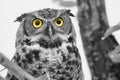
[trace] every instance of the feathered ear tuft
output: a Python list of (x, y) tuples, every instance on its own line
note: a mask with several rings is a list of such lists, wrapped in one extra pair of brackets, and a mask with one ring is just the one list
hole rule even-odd
[(71, 10), (66, 10), (68, 15), (74, 17), (76, 16), (72, 13), (71, 14)]
[(20, 15), (22, 16), (17, 17), (17, 19), (13, 22), (17, 22), (15, 21), (21, 22), (23, 18), (24, 18), (29, 14), (26, 13), (24, 14)]

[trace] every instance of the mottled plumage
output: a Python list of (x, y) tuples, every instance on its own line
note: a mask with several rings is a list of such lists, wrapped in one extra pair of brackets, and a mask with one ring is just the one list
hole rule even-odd
[[(80, 55), (76, 46), (75, 37), (76, 39), (74, 28), (70, 19), (71, 18), (69, 17), (74, 15), (68, 10), (62, 9), (64, 10), (52, 9), (48, 8), (46, 9), (40, 10), (24, 14), (22, 16), (18, 17), (16, 21), (17, 21), (21, 22), (20, 26), (17, 32), (16, 41), (16, 52), (13, 58), (13, 62), (20, 66), (23, 69), (36, 78), (41, 76), (47, 73), (48, 75), (49, 73), (49, 79), (52, 80), (84, 80), (83, 77), (81, 60)], [(18, 80), (16, 77), (9, 72), (7, 76), (8, 79), (11, 80)], [(32, 27), (34, 26), (34, 22), (33, 24), (31, 23), (35, 20), (33, 19), (40, 19), (39, 22), (36, 21), (35, 26), (38, 28)], [(37, 26), (40, 25), (40, 21), (41, 19), (41, 26)], [(57, 17), (58, 19), (59, 20), (55, 21)]]

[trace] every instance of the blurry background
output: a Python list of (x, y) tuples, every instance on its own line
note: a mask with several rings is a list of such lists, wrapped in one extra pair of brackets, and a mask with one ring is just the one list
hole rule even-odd
[[(10, 59), (11, 59), (15, 52), (15, 40), (17, 28), (19, 27), (19, 23), (17, 22), (13, 22), (16, 18), (17, 17), (24, 13), (29, 12), (36, 10), (38, 10), (44, 8), (48, 8), (65, 9), (63, 8), (71, 9), (71, 12), (76, 15), (77, 13), (77, 7), (76, 0), (0, 0), (0, 26), (0, 52), (2, 52)], [(120, 0), (105, 0), (106, 4), (107, 17), (108, 17), (109, 24), (111, 27), (119, 23), (120, 21)], [(77, 35), (77, 45), (79, 48), (80, 53), (82, 57), (83, 64), (83, 68), (85, 76), (85, 80), (90, 80), (91, 77), (90, 73), (86, 60), (83, 49), (80, 35), (78, 26), (78, 22), (77, 22), (76, 18), (71, 18), (75, 27)], [(120, 43), (120, 36), (117, 34), (120, 34), (120, 31), (118, 31), (112, 34), (116, 35), (115, 36), (118, 42)], [(1, 72), (0, 71), (0, 75), (5, 76), (6, 72), (6, 70), (5, 70)], [(69, 2), (69, 4), (62, 4), (62, 2)], [(0, 64), (0, 70), (4, 68), (1, 65)]]

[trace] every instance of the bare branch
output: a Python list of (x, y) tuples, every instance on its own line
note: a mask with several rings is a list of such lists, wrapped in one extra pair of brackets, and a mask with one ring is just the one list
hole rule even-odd
[[(13, 63), (8, 59), (1, 53), (0, 54), (0, 64), (1, 64), (5, 67), (13, 74), (18, 78), (20, 79), (18, 80), (26, 80), (24, 79), (31, 80), (38, 80), (36, 77), (36, 79), (22, 69), (20, 67)], [(47, 78), (46, 76), (41, 76), (43, 77), (39, 77), (39, 80), (43, 80), (44, 77), (45, 79), (45, 80), (49, 80)], [(1, 79), (0, 80), (5, 80), (1, 77), (0, 76)], [(45, 77), (46, 77), (46, 78), (45, 78)]]
[(120, 29), (120, 22), (118, 25), (108, 28), (108, 30), (107, 30), (102, 38), (103, 39), (104, 39), (110, 35), (114, 32)]

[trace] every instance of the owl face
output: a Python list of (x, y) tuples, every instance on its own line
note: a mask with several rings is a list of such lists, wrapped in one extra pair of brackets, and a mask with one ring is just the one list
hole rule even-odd
[(24, 33), (24, 36), (28, 36), (30, 37), (37, 36), (37, 39), (42, 39), (48, 41), (52, 41), (57, 39), (64, 40), (68, 40), (68, 38), (72, 36), (75, 37), (75, 34), (73, 26), (71, 21), (70, 16), (74, 16), (72, 15), (74, 14), (70, 13), (70, 10), (60, 10), (47, 8), (47, 9), (40, 10), (25, 14), (21, 15), (23, 16), (18, 17), (16, 21), (17, 21), (21, 22), (22, 26), (20, 26), (23, 32), (21, 33)]

